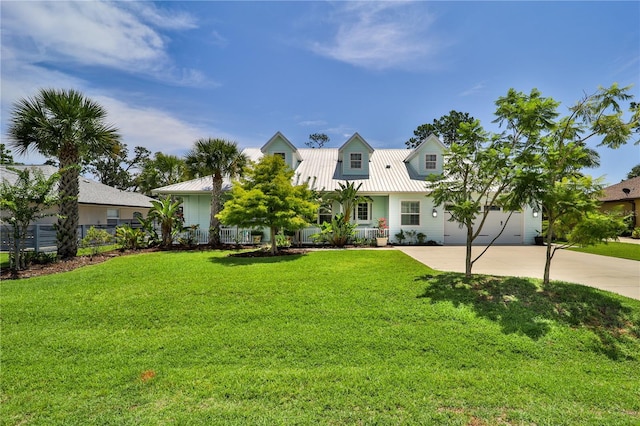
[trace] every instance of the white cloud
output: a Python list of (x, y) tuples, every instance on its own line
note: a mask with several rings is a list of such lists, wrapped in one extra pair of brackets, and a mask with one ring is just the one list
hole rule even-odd
[(195, 27), (195, 22), (189, 15), (177, 13), (170, 15), (149, 3), (109, 2), (88, 1), (82, 2), (43, 1), (39, 2), (2, 2), (3, 52), (11, 52), (11, 58), (25, 63), (57, 63), (107, 67), (133, 73), (145, 74), (164, 81), (185, 85), (202, 84), (205, 79), (198, 70), (175, 70), (167, 53), (168, 39), (154, 28), (186, 29)]
[(298, 125), (306, 127), (313, 126), (323, 126), (327, 124), (327, 122), (323, 120), (306, 120), (298, 122)]
[(435, 68), (434, 57), (446, 44), (428, 31), (435, 18), (424, 10), (423, 5), (408, 4), (404, 2), (348, 2), (339, 4), (331, 20), (336, 23), (335, 35), (331, 41), (311, 43), (310, 49), (318, 54), (354, 65), (374, 69), (384, 69), (395, 68), (404, 69)]
[(464, 97), (468, 96), (473, 95), (482, 91), (484, 90), (486, 86), (485, 84), (481, 82), (468, 89), (465, 90), (459, 94), (459, 96)]

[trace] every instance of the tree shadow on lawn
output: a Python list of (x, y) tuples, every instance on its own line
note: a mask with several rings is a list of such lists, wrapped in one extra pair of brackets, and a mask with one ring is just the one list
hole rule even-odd
[(270, 256), (258, 256), (254, 257), (250, 256), (235, 256), (232, 254), (225, 257), (212, 257), (209, 259), (211, 262), (220, 264), (224, 266), (243, 266), (257, 264), (270, 264), (295, 261), (306, 255), (304, 254), (293, 254)]
[(634, 309), (621, 303), (622, 298), (597, 289), (580, 285), (558, 282), (553, 282), (544, 288), (533, 279), (476, 275), (468, 279), (458, 273), (444, 273), (436, 275), (419, 276), (416, 281), (425, 281), (429, 284), (419, 298), (429, 298), (432, 302), (449, 301), (456, 306), (465, 305), (473, 308), (477, 315), (499, 323), (505, 334), (522, 333), (535, 340), (548, 333), (552, 322), (575, 328), (585, 328), (591, 331), (598, 337), (600, 343), (598, 350), (611, 359), (640, 359), (640, 309)]

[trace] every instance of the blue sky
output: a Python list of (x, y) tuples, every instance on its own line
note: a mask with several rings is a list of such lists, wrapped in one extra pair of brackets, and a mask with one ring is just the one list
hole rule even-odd
[[(330, 146), (339, 146), (357, 131), (375, 148), (403, 148), (415, 128), (455, 109), (479, 118), (487, 130), (499, 131), (493, 121), (494, 102), (511, 88), (528, 93), (533, 87), (561, 102), (562, 112), (584, 95), (615, 82), (632, 87), (637, 101), (640, 96), (640, 2), (168, 2), (61, 2), (1, 1), (1, 128), (4, 141), (11, 104), (46, 87), (78, 89), (107, 108), (109, 120), (120, 129), (123, 141), (131, 148), (139, 144), (153, 151), (183, 155), (199, 137), (218, 137), (237, 141), (241, 147), (261, 146), (278, 130), (302, 148), (310, 133), (323, 132), (331, 138)], [(618, 183), (640, 159), (640, 146), (630, 144), (615, 151), (600, 147), (601, 167), (589, 172), (595, 176), (604, 176), (607, 183)], [(42, 158), (34, 154), (15, 160), (30, 163), (43, 162)]]

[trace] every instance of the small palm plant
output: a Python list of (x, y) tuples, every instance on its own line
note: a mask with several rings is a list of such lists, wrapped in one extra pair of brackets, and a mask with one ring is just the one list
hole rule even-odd
[(156, 200), (151, 201), (153, 206), (148, 213), (148, 217), (152, 218), (160, 225), (161, 231), (161, 246), (165, 248), (170, 248), (172, 244), (174, 236), (182, 227), (182, 219), (180, 205), (183, 203), (179, 200), (174, 200), (168, 196), (158, 201)]

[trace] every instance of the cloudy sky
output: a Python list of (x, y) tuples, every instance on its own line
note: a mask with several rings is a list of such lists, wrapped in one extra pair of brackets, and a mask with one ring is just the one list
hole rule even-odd
[[(188, 2), (2, 1), (1, 6), (1, 129), (4, 142), (12, 103), (21, 98), (32, 96), (42, 87), (78, 89), (107, 108), (109, 121), (116, 125), (131, 152), (136, 144), (165, 153), (183, 155), (199, 137), (217, 137), (237, 141), (241, 147), (262, 146), (277, 130), (282, 132), (296, 145), (302, 148), (310, 133), (323, 132), (331, 138), (330, 146), (341, 146), (356, 130), (375, 148), (402, 148), (415, 128), (455, 109), (476, 116), (488, 130), (499, 131), (492, 122), (495, 100), (512, 88), (527, 92), (534, 88), (562, 103), (562, 112), (584, 95), (615, 82), (632, 87), (637, 101), (640, 96), (640, 2), (612, 2), (229, 2), (195, 1)], [(617, 150), (599, 148), (602, 165), (590, 173), (616, 183), (640, 160), (640, 146), (628, 145)], [(33, 154), (15, 160), (30, 163), (42, 162), (43, 158)]]

